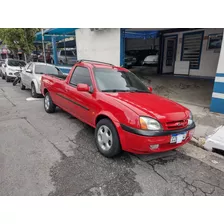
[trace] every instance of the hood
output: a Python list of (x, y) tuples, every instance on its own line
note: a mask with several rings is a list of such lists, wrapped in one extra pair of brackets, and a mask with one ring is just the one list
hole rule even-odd
[(181, 120), (188, 119), (189, 114), (189, 110), (181, 105), (175, 102), (155, 94), (147, 93), (135, 93), (125, 92), (122, 92), (118, 93), (107, 93), (108, 96), (121, 103), (141, 116), (148, 116), (154, 118), (163, 122), (163, 121), (168, 122)]
[(146, 61), (158, 60), (158, 55), (150, 55), (148, 56), (143, 60)]
[(16, 66), (8, 66), (9, 69), (15, 71), (21, 71), (23, 68), (24, 67)]

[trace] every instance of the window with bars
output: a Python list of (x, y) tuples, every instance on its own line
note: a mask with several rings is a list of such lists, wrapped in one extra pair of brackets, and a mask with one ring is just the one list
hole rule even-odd
[(190, 69), (199, 69), (200, 63), (200, 59), (201, 55), (204, 32), (205, 31), (199, 31), (201, 32), (187, 33), (183, 34), (182, 48), (181, 61), (190, 61)]

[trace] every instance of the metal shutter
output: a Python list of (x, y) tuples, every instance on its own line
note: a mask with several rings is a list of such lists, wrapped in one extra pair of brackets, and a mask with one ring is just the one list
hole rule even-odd
[(182, 61), (190, 61), (190, 69), (198, 69), (200, 64), (201, 46), (202, 48), (203, 36), (204, 32), (203, 31), (201, 32), (185, 34), (184, 34), (183, 38), (182, 55)]

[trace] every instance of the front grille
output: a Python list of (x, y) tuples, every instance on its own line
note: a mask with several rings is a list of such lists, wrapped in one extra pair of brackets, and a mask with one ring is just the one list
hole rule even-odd
[(185, 128), (188, 124), (188, 120), (181, 120), (179, 121), (167, 122), (166, 125), (166, 127), (168, 130), (172, 130)]

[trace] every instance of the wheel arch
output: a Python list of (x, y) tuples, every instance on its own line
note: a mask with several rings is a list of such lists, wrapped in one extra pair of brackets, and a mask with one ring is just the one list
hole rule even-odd
[(44, 96), (45, 96), (47, 92), (49, 92), (47, 88), (44, 88), (43, 92)]
[(95, 126), (96, 126), (99, 121), (103, 119), (109, 119), (115, 126), (116, 127), (118, 126), (118, 122), (120, 125), (120, 123), (116, 117), (111, 113), (109, 112), (104, 111), (100, 113), (96, 116), (95, 120), (95, 124), (94, 122)]
[(31, 82), (31, 87), (33, 83), (34, 84), (37, 91), (38, 88), (38, 85), (36, 80), (34, 79), (32, 79)]

